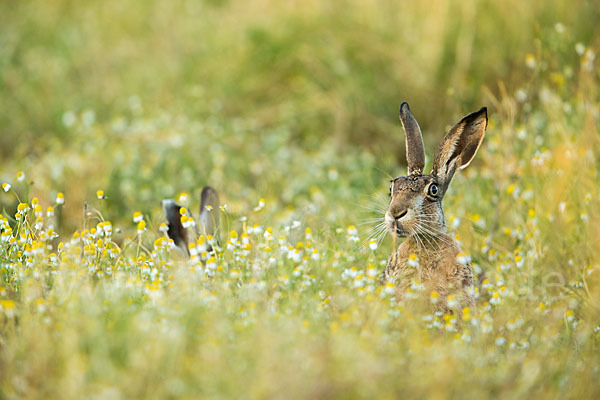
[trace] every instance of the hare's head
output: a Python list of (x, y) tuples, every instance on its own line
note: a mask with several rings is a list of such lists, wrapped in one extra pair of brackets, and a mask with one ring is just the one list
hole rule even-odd
[(201, 200), (199, 216), (199, 220), (200, 226), (195, 226), (190, 234), (181, 221), (181, 207), (172, 200), (164, 200), (161, 202), (168, 224), (167, 234), (184, 253), (189, 256), (188, 244), (193, 240), (190, 236), (196, 235), (213, 236), (217, 243), (219, 242), (219, 198), (215, 189), (209, 186), (205, 186), (201, 193)]
[(425, 158), (425, 151), (420, 127), (411, 113), (408, 105), (405, 101), (400, 107), (400, 119), (406, 135), (406, 151), (408, 167), (408, 176), (395, 178), (390, 185), (390, 193), (391, 201), (385, 216), (386, 225), (391, 233), (401, 237), (418, 234), (437, 236), (444, 230), (445, 224), (442, 201), (444, 195), (456, 170), (467, 167), (475, 155), (484, 137), (487, 124), (487, 111), (485, 107), (466, 116), (451, 129), (439, 145), (435, 153), (431, 174), (424, 174)]

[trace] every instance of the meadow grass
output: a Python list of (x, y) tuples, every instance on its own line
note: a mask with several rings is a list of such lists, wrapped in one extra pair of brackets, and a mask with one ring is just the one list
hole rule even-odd
[[(1, 4), (0, 94), (0, 185), (0, 398), (532, 398), (598, 398), (600, 394), (600, 234), (599, 219), (600, 89), (598, 11), (591, 2), (442, 1), (436, 6), (380, 1), (276, 3), (266, 1), (88, 2), (57, 1)], [(479, 282), (475, 307), (444, 316), (433, 312), (434, 297), (414, 281), (406, 301), (397, 302), (391, 284), (380, 284), (379, 278), (393, 247), (390, 239), (370, 230), (384, 215), (390, 176), (405, 175), (403, 135), (397, 117), (397, 105), (407, 99), (423, 129), (429, 156), (446, 128), (465, 114), (487, 104), (490, 118), (485, 140), (473, 164), (456, 174), (444, 203), (448, 226), (473, 264)], [(222, 198), (220, 239), (197, 237), (191, 260), (184, 259), (165, 235), (160, 200), (172, 197), (196, 213), (200, 189), (205, 183), (216, 187)], [(206, 253), (206, 241), (213, 243), (214, 253)]]

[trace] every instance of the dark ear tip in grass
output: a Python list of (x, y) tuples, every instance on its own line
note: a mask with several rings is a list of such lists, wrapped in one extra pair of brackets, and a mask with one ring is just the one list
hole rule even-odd
[(180, 247), (189, 256), (189, 252), (187, 244), (187, 233), (181, 222), (181, 218), (180, 211), (181, 207), (172, 200), (163, 200), (161, 204), (168, 222), (168, 228), (167, 235), (172, 239), (176, 246)]
[(399, 112), (402, 114), (405, 110), (410, 111), (410, 108), (407, 102), (402, 102), (399, 109)]
[(209, 186), (205, 186), (202, 190), (201, 195), (201, 207), (205, 208), (205, 206), (209, 205), (215, 208), (219, 207), (219, 197), (217, 192), (213, 187)]

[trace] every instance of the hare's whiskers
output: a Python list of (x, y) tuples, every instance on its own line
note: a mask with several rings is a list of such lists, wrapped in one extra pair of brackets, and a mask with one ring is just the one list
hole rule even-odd
[(383, 221), (373, 226), (367, 230), (366, 230), (365, 234), (369, 235), (372, 232), (380, 230), (382, 228), (386, 228), (385, 222)]
[(421, 227), (417, 227), (418, 232), (416, 236), (421, 238), (422, 241), (425, 240), (431, 248), (439, 249), (439, 244), (434, 240), (432, 240), (430, 235), (424, 232), (423, 232)]
[(377, 222), (385, 223), (383, 217), (377, 217), (375, 218), (370, 218), (362, 220), (361, 221), (361, 222), (356, 225), (360, 226), (370, 224)]
[(447, 235), (443, 232), (437, 231), (434, 229), (430, 227), (420, 226), (420, 228), (421, 232), (430, 236), (438, 241), (443, 243), (447, 245), (452, 245), (453, 243), (452, 239), (446, 236)]
[(384, 220), (378, 224), (374, 226), (367, 230), (365, 234), (369, 236), (365, 240), (361, 241), (359, 245), (358, 245), (361, 250), (368, 246), (373, 239), (379, 247), (379, 244), (384, 237), (387, 231), (387, 227)]
[(430, 239), (430, 235), (423, 231), (423, 229), (421, 226), (417, 226), (416, 228), (417, 234), (415, 235), (421, 239), (421, 241), (425, 240), (428, 244), (431, 247), (437, 249), (439, 248), (439, 245), (434, 241)]
[(375, 236), (382, 232), (385, 232), (387, 228), (384, 222), (381, 222), (368, 230), (364, 233), (369, 237), (365, 240), (367, 240), (367, 242)]
[(409, 228), (409, 232), (411, 237), (414, 238), (415, 242), (417, 245), (417, 247), (419, 247), (424, 250), (425, 250), (425, 248), (424, 244), (417, 233), (417, 231), (413, 228)]

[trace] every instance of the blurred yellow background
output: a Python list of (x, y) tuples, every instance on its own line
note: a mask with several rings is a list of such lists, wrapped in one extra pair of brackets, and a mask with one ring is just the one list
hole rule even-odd
[[(0, 6), (0, 227), (0, 399), (49, 398), (433, 398), (599, 398), (600, 312), (600, 106), (600, 9), (598, 1), (576, 0), (289, 1), (223, 0), (69, 0), (1, 1)], [(423, 131), (429, 161), (445, 131), (467, 113), (488, 106), (488, 133), (471, 166), (457, 173), (443, 202), (449, 229), (473, 265), (478, 282), (476, 307), (442, 315), (431, 312), (431, 297), (412, 281), (413, 298), (399, 303), (393, 299), (394, 283), (379, 284), (393, 244), (378, 227), (387, 206), (389, 179), (406, 173), (404, 135), (398, 119), (398, 106), (407, 100)], [(221, 198), (222, 246), (207, 263), (175, 257), (160, 226), (164, 221), (159, 201), (173, 197), (197, 213), (201, 186), (215, 186)]]

